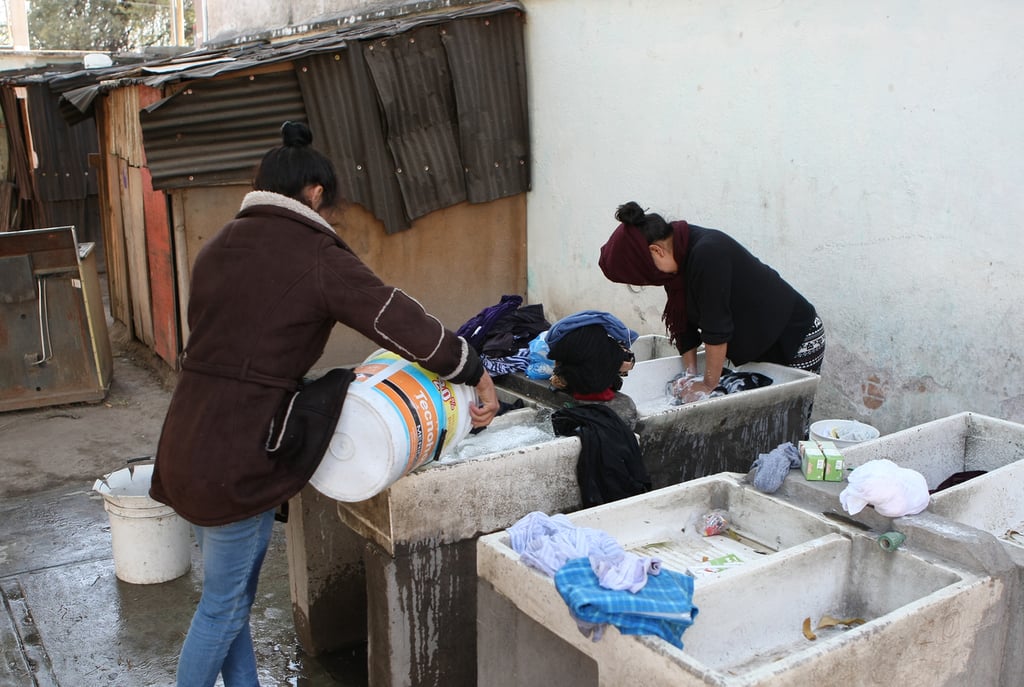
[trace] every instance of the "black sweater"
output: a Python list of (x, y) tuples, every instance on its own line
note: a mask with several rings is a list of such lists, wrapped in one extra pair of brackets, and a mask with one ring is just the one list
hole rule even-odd
[(718, 230), (691, 225), (685, 269), (687, 288), (687, 330), (678, 342), (679, 352), (684, 352), (701, 344), (728, 344), (727, 357), (735, 366), (754, 361), (786, 364), (794, 358), (816, 315), (814, 307), (773, 269), (763, 263), (734, 239)]

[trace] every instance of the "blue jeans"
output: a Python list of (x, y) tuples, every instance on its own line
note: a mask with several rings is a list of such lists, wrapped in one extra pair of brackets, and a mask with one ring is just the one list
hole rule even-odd
[(259, 574), (269, 544), (274, 522), (274, 509), (242, 521), (215, 527), (194, 526), (194, 532), (203, 557), (203, 591), (179, 656), (177, 675), (177, 687), (213, 687), (219, 673), (223, 678), (225, 687), (259, 687), (255, 655), (250, 628), (250, 610), (255, 598)]

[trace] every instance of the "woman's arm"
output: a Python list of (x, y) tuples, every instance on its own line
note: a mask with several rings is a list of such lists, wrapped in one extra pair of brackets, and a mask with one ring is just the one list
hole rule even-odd
[(688, 350), (682, 354), (685, 372), (689, 375), (697, 375), (698, 371), (697, 364), (697, 347)]
[(725, 361), (727, 357), (727, 343), (715, 344), (709, 344), (705, 343), (705, 360), (704, 383), (710, 393), (718, 384), (720, 380)]
[[(689, 381), (687, 387), (688, 392), (703, 392), (709, 395), (719, 383), (727, 354), (728, 343), (716, 344), (710, 344), (704, 343), (705, 352), (704, 359), (705, 367), (703, 379)], [(684, 352), (682, 357), (686, 373), (694, 376), (698, 374), (697, 363), (697, 349), (693, 348)]]

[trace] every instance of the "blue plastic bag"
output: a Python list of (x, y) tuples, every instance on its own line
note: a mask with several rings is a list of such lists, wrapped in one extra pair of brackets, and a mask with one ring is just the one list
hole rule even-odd
[(548, 331), (541, 333), (530, 342), (528, 359), (529, 363), (525, 371), (526, 376), (531, 379), (546, 380), (550, 378), (553, 373), (554, 364), (547, 356), (549, 349), (546, 339)]

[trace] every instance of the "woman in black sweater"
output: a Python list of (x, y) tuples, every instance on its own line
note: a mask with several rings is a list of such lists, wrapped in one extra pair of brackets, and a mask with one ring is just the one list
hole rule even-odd
[(619, 206), (615, 216), (620, 223), (602, 249), (599, 264), (606, 277), (615, 282), (636, 285), (664, 285), (668, 298), (663, 314), (671, 339), (683, 357), (687, 373), (697, 375), (697, 346), (705, 344), (705, 367), (703, 380), (695, 379), (689, 391), (710, 393), (718, 385), (726, 359), (736, 366), (752, 361), (776, 363), (820, 374), (825, 348), (824, 327), (813, 306), (772, 268), (764, 264), (734, 239), (721, 231), (695, 226), (683, 221), (667, 222), (659, 213), (648, 214), (634, 201)]

